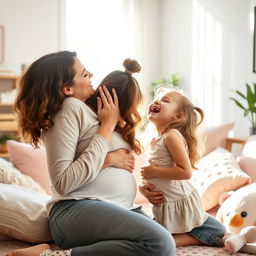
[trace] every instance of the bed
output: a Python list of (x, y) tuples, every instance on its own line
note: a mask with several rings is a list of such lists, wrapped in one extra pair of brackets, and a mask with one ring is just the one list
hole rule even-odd
[[(181, 247), (177, 248), (176, 252), (176, 256), (207, 256), (205, 255), (212, 256), (221, 256), (230, 255), (224, 248), (220, 248), (201, 246), (187, 246), (185, 247)], [(4, 256), (4, 255), (12, 250), (20, 248), (24, 248), (32, 245), (33, 244), (23, 242), (16, 240), (11, 240), (13, 241), (9, 241), (1, 242), (1, 249), (0, 256)], [(237, 256), (250, 256), (253, 254), (239, 253), (234, 254)]]
[[(24, 248), (39, 243), (51, 240), (47, 224), (44, 206), (49, 197), (50, 183), (46, 163), (45, 152), (44, 148), (33, 150), (29, 145), (22, 143), (13, 141), (8, 144), (10, 157), (9, 161), (0, 158), (0, 256), (18, 248)], [(217, 194), (227, 190), (234, 190), (247, 184), (249, 179), (248, 170), (244, 172), (240, 169), (239, 173), (231, 173), (226, 161), (223, 166), (230, 171), (210, 184), (202, 183), (202, 173), (193, 177), (194, 181), (200, 192), (206, 209), (210, 214), (215, 215), (219, 206), (217, 202)], [(225, 125), (208, 130), (205, 134), (208, 140), (208, 144), (204, 160), (201, 164), (200, 169), (204, 169), (204, 173), (209, 176), (208, 172), (214, 173), (213, 166), (217, 168), (215, 162), (222, 163), (222, 157), (225, 161), (229, 158), (234, 160), (230, 151), (234, 143), (244, 144), (247, 140), (239, 139), (233, 139), (227, 138), (228, 133), (232, 128), (234, 124), (227, 124)], [(202, 246), (188, 246), (177, 248), (176, 255), (180, 256), (227, 255), (231, 255), (223, 248), (217, 248)], [(142, 205), (144, 210), (151, 216), (151, 206), (138, 191), (136, 199), (136, 203)], [(134, 174), (137, 182), (140, 182), (140, 166), (144, 164), (145, 156), (143, 155), (137, 158)], [(246, 256), (251, 254), (239, 252), (234, 255)], [(249, 173), (255, 182), (256, 178), (253, 173)], [(41, 176), (37, 175), (40, 169)], [(223, 174), (226, 171), (221, 169)], [(255, 157), (255, 167), (256, 165), (256, 155)], [(232, 161), (232, 169), (234, 163)]]

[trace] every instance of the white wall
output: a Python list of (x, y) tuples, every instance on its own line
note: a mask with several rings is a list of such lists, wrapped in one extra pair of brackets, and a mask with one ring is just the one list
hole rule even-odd
[(0, 0), (0, 24), (4, 26), (5, 31), (4, 46), (5, 57), (4, 62), (0, 64), (0, 70), (10, 70), (16, 72), (18, 75), (21, 71), (21, 63), (29, 64), (37, 58), (44, 54), (59, 50), (60, 48), (59, 23), (59, 0)]
[(151, 87), (151, 83), (160, 77), (160, 73), (161, 69), (160, 67), (161, 53), (160, 43), (161, 39), (161, 15), (160, 9), (159, 0), (141, 0), (140, 2), (137, 0), (133, 0), (136, 2), (137, 20), (139, 27), (137, 30), (137, 37), (139, 40), (137, 47), (140, 53), (139, 59), (141, 60), (142, 69), (141, 74), (141, 79), (138, 80), (143, 90), (145, 97), (145, 107), (152, 100), (150, 94)]
[[(243, 113), (228, 98), (233, 95), (230, 90), (235, 89), (243, 90), (245, 82), (256, 82), (256, 73), (252, 73), (252, 57), (253, 33), (249, 18), (253, 16), (253, 8), (256, 4), (256, 0), (136, 0), (137, 8), (137, 17), (143, 17), (137, 20), (139, 26), (137, 37), (142, 39), (141, 50), (141, 57), (143, 68), (143, 76), (140, 80), (145, 88), (150, 88), (150, 83), (157, 79), (169, 76), (174, 73), (178, 73), (181, 78), (181, 84), (196, 100), (199, 106), (203, 107), (206, 113), (206, 123), (210, 125), (216, 125), (227, 122), (236, 122), (235, 136), (248, 136), (249, 122), (243, 118)], [(20, 73), (22, 63), (30, 63), (43, 54), (62, 49), (60, 5), (64, 0), (0, 0), (0, 22), (5, 28), (5, 61), (0, 66), (0, 70), (6, 69)], [(143, 93), (148, 94), (145, 89)]]
[(160, 45), (161, 53), (160, 78), (168, 78), (171, 74), (177, 73), (180, 77), (182, 86), (188, 86), (189, 84), (190, 76), (189, 72), (191, 68), (191, 44), (190, 44), (192, 36), (192, 0), (161, 0), (161, 40)]
[(182, 85), (186, 88), (192, 85), (192, 94), (205, 110), (206, 114), (206, 120), (209, 125), (216, 125), (227, 122), (235, 122), (236, 124), (234, 131), (236, 136), (247, 136), (250, 124), (243, 116), (242, 111), (235, 106), (228, 98), (232, 96), (231, 89), (236, 89), (243, 90), (246, 82), (256, 82), (256, 75), (252, 71), (253, 34), (252, 27), (250, 23), (250, 17), (253, 18), (253, 9), (256, 4), (255, 0), (165, 0), (161, 0), (162, 21), (161, 60), (161, 75), (166, 76), (173, 73), (178, 73), (182, 79)]

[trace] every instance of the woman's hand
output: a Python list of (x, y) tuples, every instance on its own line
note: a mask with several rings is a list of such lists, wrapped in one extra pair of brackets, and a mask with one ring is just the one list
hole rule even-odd
[(107, 154), (103, 165), (103, 169), (112, 166), (118, 168), (124, 169), (132, 173), (134, 169), (135, 165), (135, 159), (131, 151), (123, 149), (118, 149)]
[(163, 192), (159, 191), (152, 191), (150, 190), (155, 189), (155, 185), (151, 184), (145, 184), (144, 180), (139, 186), (139, 189), (142, 195), (151, 203), (155, 205), (158, 205), (164, 202), (164, 196)]
[(111, 95), (105, 86), (99, 88), (100, 97), (97, 98), (98, 111), (97, 112), (98, 117), (101, 123), (101, 125), (97, 133), (101, 134), (104, 137), (108, 140), (111, 138), (113, 130), (114, 130), (119, 118), (119, 111), (118, 98), (115, 89), (112, 89), (113, 97), (113, 99)]

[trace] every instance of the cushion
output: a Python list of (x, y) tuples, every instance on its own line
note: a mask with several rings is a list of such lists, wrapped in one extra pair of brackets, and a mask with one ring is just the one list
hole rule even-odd
[(36, 192), (24, 187), (17, 185), (4, 184), (0, 184), (0, 233), (7, 236), (15, 238), (19, 240), (35, 243), (50, 241), (52, 240), (49, 230), (49, 226), (48, 219), (46, 213), (46, 203), (50, 198), (50, 196), (42, 193)]
[(2, 161), (0, 161), (0, 183), (9, 184), (14, 184), (23, 186), (42, 193), (46, 193), (44, 189), (35, 181), (30, 177), (21, 173), (20, 171), (13, 166), (12, 165), (9, 161), (9, 164), (6, 160), (6, 163)]
[(224, 192), (235, 190), (242, 186), (251, 182), (250, 177), (240, 169), (234, 158), (230, 152), (222, 148), (216, 148), (214, 151), (200, 159), (196, 167), (199, 169), (194, 171), (193, 172), (191, 181), (198, 190), (204, 206), (205, 210), (209, 210), (218, 204), (218, 200), (221, 193)]
[(256, 135), (253, 135), (249, 137), (244, 146), (240, 156), (238, 159), (238, 163), (241, 169), (250, 176), (251, 176), (252, 180), (252, 182), (256, 182)]
[(227, 138), (229, 133), (232, 129), (234, 127), (235, 123), (228, 123), (219, 126), (208, 128), (206, 128), (202, 131), (201, 136), (203, 137), (204, 145), (205, 143), (204, 155), (206, 155), (208, 154), (216, 148), (219, 147), (224, 147), (225, 145), (226, 138)]
[(1, 234), (0, 235), (0, 241), (6, 241), (13, 240), (13, 238), (12, 237)]
[(29, 144), (25, 143), (17, 142), (18, 141), (9, 140), (7, 143), (9, 154), (10, 160), (15, 167), (24, 174), (29, 176), (42, 186), (47, 193), (51, 195), (51, 183), (48, 172), (47, 162), (45, 149), (46, 148), (42, 147), (35, 149)]
[(0, 158), (0, 165), (3, 166), (12, 166), (12, 163), (11, 162), (4, 159), (5, 158)]

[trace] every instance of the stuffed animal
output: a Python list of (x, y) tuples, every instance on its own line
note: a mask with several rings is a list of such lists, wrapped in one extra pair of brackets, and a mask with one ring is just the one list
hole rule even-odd
[[(223, 223), (226, 227), (228, 232), (236, 235), (231, 236), (226, 239), (224, 244), (226, 249), (231, 253), (234, 253), (238, 251), (248, 243), (252, 243), (256, 241), (256, 182), (251, 184), (243, 187), (235, 191), (226, 193), (221, 195), (220, 200), (220, 207), (217, 213), (216, 218)], [(250, 250), (254, 251), (246, 251), (249, 252), (256, 253), (256, 244), (250, 245)]]

